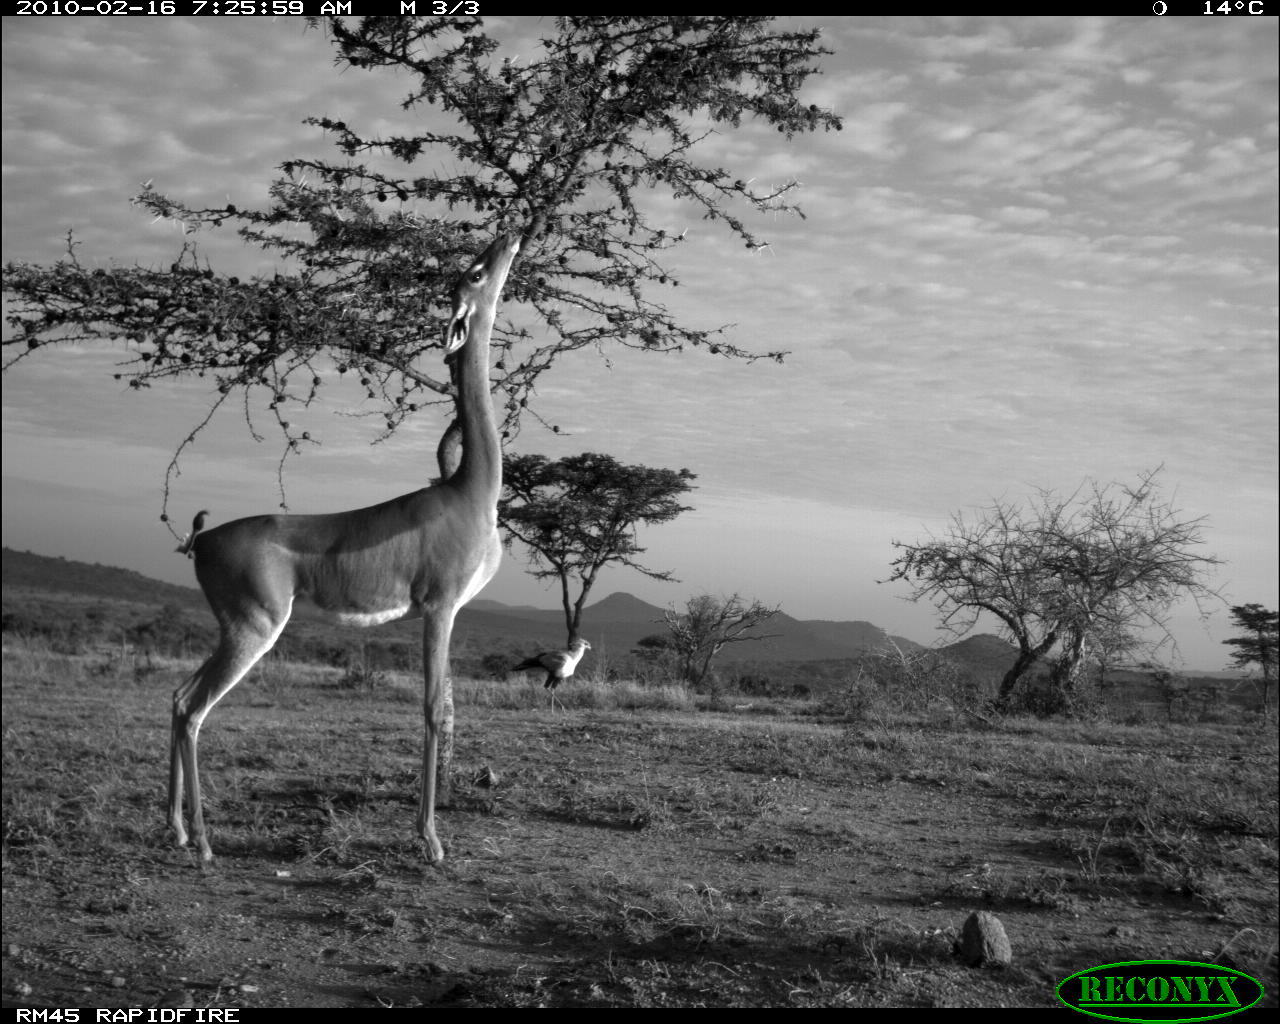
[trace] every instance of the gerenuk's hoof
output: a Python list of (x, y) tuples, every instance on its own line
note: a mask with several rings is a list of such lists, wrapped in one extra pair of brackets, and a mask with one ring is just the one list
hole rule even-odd
[(427, 859), (430, 864), (438, 865), (444, 861), (444, 852), (441, 844), (437, 838), (433, 835), (424, 835), (420, 837), (425, 842)]

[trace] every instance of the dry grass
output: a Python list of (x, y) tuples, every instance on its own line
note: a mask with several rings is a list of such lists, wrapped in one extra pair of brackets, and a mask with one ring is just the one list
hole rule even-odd
[[(8, 999), (31, 986), (23, 1005), (148, 1005), (182, 977), (201, 1005), (972, 1005), (1052, 1006), (1055, 980), (1090, 964), (1147, 957), (1218, 958), (1275, 988), (1277, 767), (1274, 735), (1255, 723), (1193, 727), (1011, 721), (993, 730), (955, 716), (871, 708), (856, 721), (822, 716), (812, 703), (755, 699), (738, 712), (676, 690), (575, 680), (561, 690), (569, 711), (550, 711), (541, 685), (458, 680), (455, 803), (440, 814), (448, 861), (429, 869), (411, 832), (422, 731), (416, 679), (351, 680), (341, 671), (269, 662), (213, 712), (201, 741), (216, 863), (207, 870), (168, 846), (163, 824), (169, 694), (189, 666), (5, 648), (4, 979)], [(969, 971), (952, 958), (951, 944), (967, 912), (994, 909), (1014, 940), (1015, 966), (1003, 972)], [(471, 783), (485, 766), (499, 777), (488, 789)]]

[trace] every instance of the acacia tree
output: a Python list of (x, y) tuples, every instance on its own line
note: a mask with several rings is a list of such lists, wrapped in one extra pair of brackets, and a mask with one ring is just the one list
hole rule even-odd
[[(680, 504), (678, 498), (689, 491), (696, 476), (686, 469), (673, 470), (621, 464), (606, 454), (585, 453), (552, 461), (539, 454), (504, 456), (503, 492), (498, 505), (499, 523), (509, 543), (519, 540), (528, 549), (534, 577), (559, 579), (569, 643), (579, 635), (583, 607), (601, 569), (608, 564), (622, 564), (657, 580), (673, 580), (670, 572), (647, 569), (635, 559), (646, 550), (637, 544), (635, 530), (638, 524), (654, 525), (670, 521), (691, 507)], [(577, 582), (577, 596), (572, 593), (572, 583)]]
[(725, 599), (706, 594), (689, 598), (683, 613), (668, 608), (663, 617), (670, 638), (668, 648), (675, 653), (682, 678), (694, 686), (699, 685), (707, 676), (712, 661), (723, 648), (731, 644), (769, 639), (781, 634), (762, 634), (753, 631), (780, 611), (780, 606), (769, 608), (756, 599), (748, 604), (736, 593)]
[(1269, 711), (1271, 691), (1277, 677), (1277, 660), (1280, 649), (1280, 612), (1269, 610), (1260, 604), (1253, 603), (1241, 606), (1232, 606), (1230, 610), (1235, 627), (1244, 631), (1246, 635), (1222, 641), (1235, 649), (1230, 656), (1233, 666), (1244, 669), (1257, 665), (1262, 674), (1262, 708), (1264, 712)]
[[(327, 116), (308, 120), (332, 136), (340, 157), (286, 161), (263, 209), (191, 205), (146, 186), (134, 201), (150, 214), (180, 222), (187, 234), (234, 224), (241, 238), (279, 260), (277, 272), (245, 280), (213, 271), (190, 238), (168, 268), (85, 266), (69, 236), (67, 257), (52, 266), (7, 263), (3, 285), (11, 297), (5, 367), (56, 344), (108, 337), (123, 345), (117, 378), (138, 389), (191, 374), (208, 380), (215, 394), (209, 416), (231, 398), (242, 399), (247, 415), (265, 408), (281, 432), (286, 456), (313, 439), (298, 418), (339, 375), (357, 380), (388, 435), (423, 406), (453, 402), (453, 382), (415, 364), (438, 340), (450, 280), (494, 227), (528, 229), (522, 258), (508, 281), (506, 319), (495, 326), (493, 389), (504, 399), (504, 437), (514, 433), (541, 377), (565, 352), (616, 345), (665, 353), (695, 346), (728, 359), (782, 358), (783, 352), (748, 352), (729, 341), (723, 328), (699, 329), (680, 323), (652, 293), (680, 284), (664, 262), (686, 236), (676, 227), (702, 219), (724, 226), (750, 249), (762, 244), (733, 210), (736, 203), (758, 212), (800, 212), (786, 201), (794, 181), (763, 188), (698, 157), (700, 140), (755, 118), (783, 135), (841, 128), (837, 115), (797, 98), (824, 50), (815, 31), (778, 31), (768, 16), (564, 16), (547, 23), (547, 37), (506, 55), (481, 18), (391, 17), (309, 19), (331, 35), (340, 66), (405, 72), (412, 85), (401, 106), (419, 119), (415, 131), (378, 137)], [(655, 215), (647, 191), (666, 191), (679, 212)], [(179, 456), (208, 418), (178, 448)]]
[[(1022, 505), (998, 499), (969, 518), (955, 513), (946, 535), (912, 544), (893, 542), (899, 552), (891, 578), (912, 584), (911, 600), (930, 599), (942, 614), (942, 625), (959, 636), (971, 631), (984, 611), (996, 617), (1003, 634), (1018, 646), (1018, 655), (1000, 684), (998, 703), (1006, 707), (1029, 669), (1052, 652), (1050, 683), (1054, 706), (1070, 709), (1080, 669), (1098, 650), (1132, 649), (1140, 643), (1151, 651), (1172, 640), (1167, 623), (1173, 603), (1186, 596), (1199, 603), (1214, 594), (1205, 581), (1220, 559), (1194, 551), (1203, 541), (1204, 518), (1189, 518), (1158, 494), (1157, 470), (1142, 473), (1136, 485), (1089, 483), (1067, 497), (1042, 489)], [(1138, 640), (1143, 630), (1154, 631), (1154, 638)]]

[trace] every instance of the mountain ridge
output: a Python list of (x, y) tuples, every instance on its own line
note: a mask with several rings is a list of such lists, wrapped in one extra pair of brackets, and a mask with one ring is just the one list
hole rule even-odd
[[(153, 580), (132, 570), (3, 548), (3, 582), (5, 589), (21, 588), (142, 604), (171, 604), (209, 612), (200, 589)], [(890, 649), (890, 641), (905, 650), (919, 650), (923, 646), (904, 637), (892, 637), (884, 630), (867, 621), (799, 620), (781, 611), (752, 632), (779, 635), (753, 642), (730, 645), (720, 654), (720, 662), (765, 662), (834, 660), (860, 656), (874, 650)], [(566, 640), (563, 609), (543, 609), (528, 605), (513, 606), (482, 597), (459, 610), (454, 634), (467, 636), (473, 645), (500, 648), (528, 646), (558, 647)], [(665, 610), (623, 591), (616, 591), (585, 608), (582, 631), (595, 647), (616, 653), (630, 651), (643, 637), (664, 632), (661, 622)], [(304, 619), (321, 617), (302, 603), (297, 614)], [(412, 623), (383, 626), (415, 629)]]

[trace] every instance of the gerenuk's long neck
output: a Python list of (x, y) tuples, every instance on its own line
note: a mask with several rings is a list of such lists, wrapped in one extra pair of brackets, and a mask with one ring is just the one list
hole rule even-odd
[(502, 486), (502, 464), (501, 449), (489, 386), (489, 345), (495, 310), (491, 308), (480, 308), (471, 316), (467, 342), (458, 352), (458, 401), (462, 435), (462, 452), (457, 471), (451, 479), (456, 485), (483, 498), (489, 504), (496, 505)]

